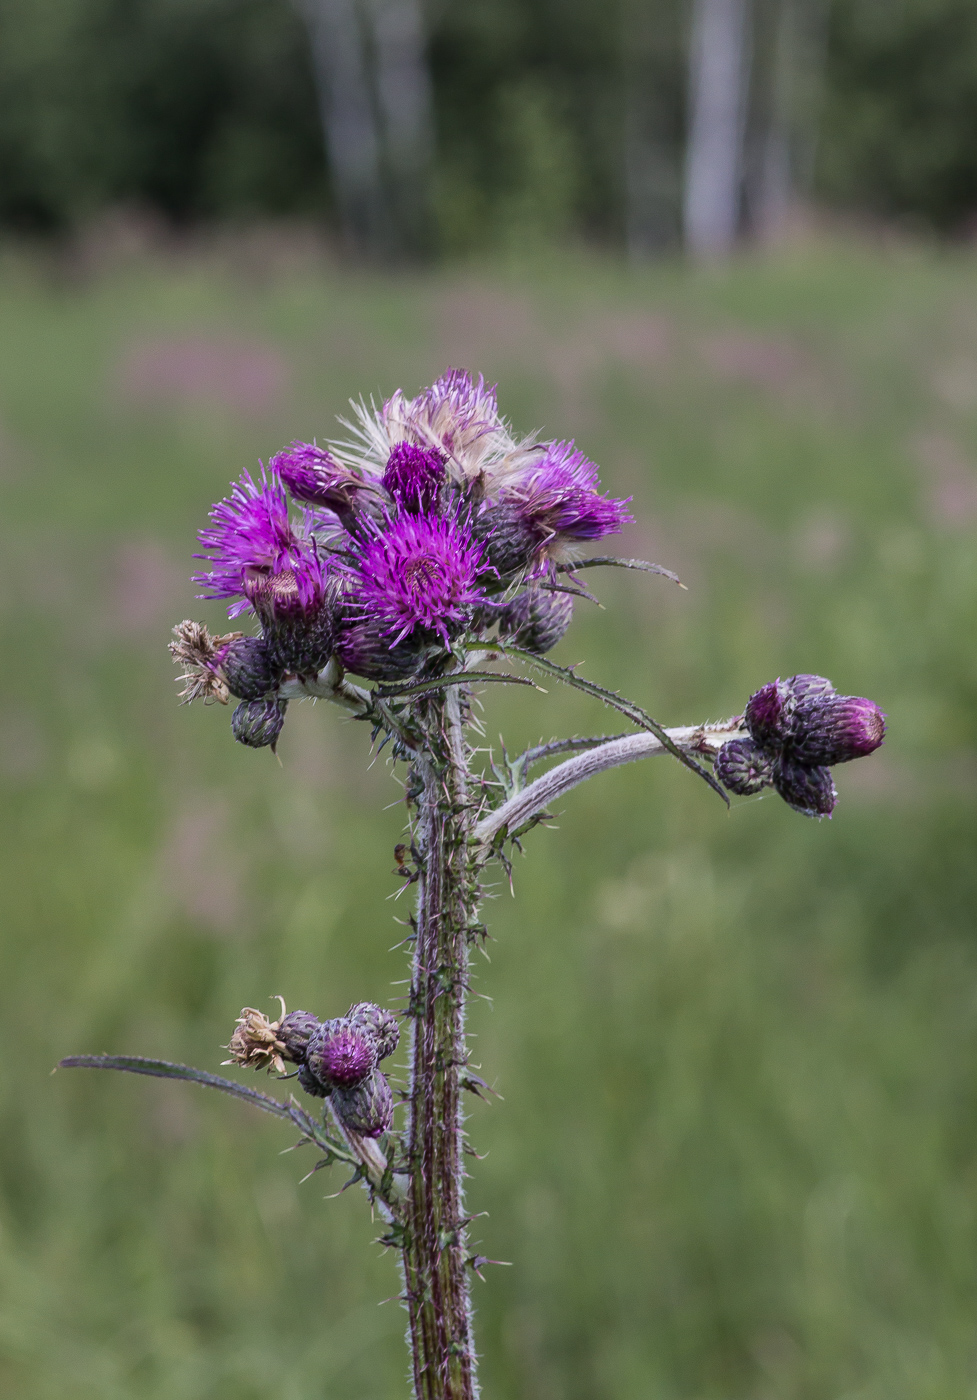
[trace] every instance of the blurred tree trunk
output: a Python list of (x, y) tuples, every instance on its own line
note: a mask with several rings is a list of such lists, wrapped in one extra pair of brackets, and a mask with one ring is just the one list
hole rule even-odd
[(423, 19), (419, 0), (299, 0), (309, 28), (324, 133), (337, 205), (345, 237), (352, 250), (374, 258), (419, 252), (425, 244), (432, 144), (430, 83), (425, 58)]
[(738, 231), (744, 126), (749, 63), (748, 29), (749, 0), (694, 0), (689, 76), (690, 120), (686, 159), (684, 203), (684, 232), (686, 245), (695, 256), (720, 257), (731, 249)]
[(775, 238), (783, 233), (795, 202), (808, 192), (812, 178), (825, 55), (826, 7), (824, 0), (780, 0), (769, 84), (768, 114), (762, 141), (753, 224), (763, 238)]
[(420, 0), (369, 0), (375, 53), (377, 98), (382, 124), (384, 166), (389, 200), (397, 236), (398, 252), (423, 253), (431, 240), (429, 198), (433, 161), (433, 102), (425, 49), (424, 19)]

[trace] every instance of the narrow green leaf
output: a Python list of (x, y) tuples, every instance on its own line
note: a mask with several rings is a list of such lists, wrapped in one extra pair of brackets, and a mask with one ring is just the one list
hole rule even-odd
[(582, 569), (601, 566), (616, 567), (654, 573), (669, 579), (685, 590), (685, 587), (675, 573), (653, 563), (637, 559), (625, 559), (612, 556), (602, 556), (583, 559), (557, 565), (558, 572), (573, 573)]
[(661, 724), (635, 703), (575, 674), (572, 670), (559, 666), (545, 658), (522, 648), (506, 644), (486, 642), (483, 649), (497, 650), (501, 655), (515, 655), (542, 673), (555, 676), (565, 683), (594, 697), (625, 715), (638, 726), (654, 734), (668, 751), (684, 765), (703, 779), (722, 799), (726, 805), (730, 805), (729, 797), (717, 780), (690, 755), (678, 747)]
[(504, 673), (495, 673), (476, 671), (454, 673), (450, 675), (425, 681), (411, 682), (393, 686), (383, 685), (377, 686), (375, 694), (383, 700), (398, 697), (411, 697), (444, 689), (454, 685), (487, 682), (527, 685), (537, 690), (541, 689), (531, 679)]

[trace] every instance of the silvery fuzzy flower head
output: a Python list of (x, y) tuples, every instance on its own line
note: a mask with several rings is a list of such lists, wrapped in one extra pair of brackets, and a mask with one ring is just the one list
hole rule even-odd
[(494, 500), (484, 508), (479, 519), (479, 532), (486, 540), (490, 557), (502, 573), (513, 572), (517, 567), (545, 568), (548, 562), (565, 560), (577, 545), (617, 533), (633, 518), (627, 510), (627, 502), (600, 493), (597, 467), (571, 442), (554, 442), (541, 446), (533, 459), (509, 477)]
[(434, 448), (423, 448), (408, 442), (399, 442), (392, 450), (382, 477), (382, 486), (400, 509), (414, 513), (429, 513), (436, 507), (446, 473), (444, 454)]
[[(268, 597), (271, 609), (312, 611), (322, 603), (327, 583), (327, 567), (314, 541), (297, 532), (290, 520), (287, 497), (277, 473), (263, 470), (257, 483), (247, 470), (233, 487), (231, 495), (216, 504), (210, 514), (211, 525), (198, 533), (205, 552), (194, 557), (208, 561), (210, 568), (193, 575), (193, 581), (205, 586), (202, 598), (235, 599), (227, 613), (234, 617), (253, 605), (256, 596)], [(282, 580), (283, 587), (274, 588), (275, 579)]]
[(346, 441), (330, 444), (336, 459), (366, 479), (382, 477), (393, 449), (403, 442), (442, 454), (448, 476), (456, 485), (485, 492), (494, 488), (522, 464), (526, 454), (535, 451), (532, 437), (518, 440), (498, 410), (495, 386), (487, 386), (482, 376), (473, 377), (467, 370), (451, 369), (413, 399), (398, 390), (378, 407), (373, 403), (353, 403), (354, 420), (341, 420), (351, 435)]
[(350, 565), (345, 604), (350, 620), (370, 620), (392, 646), (417, 635), (440, 638), (444, 646), (469, 622), (473, 608), (486, 601), (485, 583), (491, 575), (482, 546), (462, 519), (429, 514), (385, 516), (382, 525), (371, 524)]

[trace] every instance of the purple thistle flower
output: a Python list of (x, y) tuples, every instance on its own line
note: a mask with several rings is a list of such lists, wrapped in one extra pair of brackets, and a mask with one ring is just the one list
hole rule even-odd
[(435, 507), (445, 475), (445, 455), (436, 449), (424, 449), (407, 442), (402, 442), (393, 447), (382, 480), (383, 487), (402, 509), (416, 513), (427, 513)]
[(466, 524), (458, 519), (406, 514), (395, 518), (385, 517), (382, 528), (373, 524), (352, 567), (351, 588), (347, 596), (350, 620), (370, 619), (393, 646), (417, 630), (435, 634), (447, 645), (452, 631), (465, 624), (471, 609), (487, 600), (479, 581), (486, 571), (484, 552)]
[(796, 760), (809, 766), (834, 765), (868, 755), (882, 744), (885, 733), (885, 716), (878, 706), (869, 699), (831, 694), (800, 702), (795, 713), (794, 732), (790, 752)]
[(335, 1087), (350, 1088), (359, 1084), (371, 1074), (377, 1063), (377, 1048), (372, 1038), (353, 1026), (344, 1017), (324, 1022), (312, 1035), (306, 1048), (305, 1063), (314, 1076), (329, 1090)]
[(535, 556), (536, 564), (564, 557), (572, 545), (617, 533), (632, 519), (625, 501), (600, 494), (597, 468), (570, 441), (546, 444), (542, 454), (517, 473), (500, 491), (497, 503), (486, 508), (479, 519), (479, 532), (487, 539), (490, 558), (493, 554), (492, 535), (496, 534), (500, 572), (512, 572), (511, 561), (521, 554), (523, 567)]
[(247, 471), (233, 487), (231, 495), (216, 504), (210, 514), (211, 525), (197, 535), (206, 552), (193, 556), (206, 561), (212, 566), (193, 575), (193, 580), (206, 588), (201, 598), (238, 599), (228, 610), (228, 616), (236, 616), (252, 604), (256, 591), (277, 576), (289, 573), (293, 584), (285, 591), (301, 610), (308, 611), (321, 604), (326, 584), (326, 565), (319, 556), (314, 543), (299, 536), (289, 520), (287, 497), (276, 472), (262, 470), (258, 483)]
[(312, 505), (324, 506), (342, 517), (357, 506), (359, 496), (371, 490), (371, 485), (353, 472), (336, 461), (329, 452), (313, 444), (294, 441), (288, 449), (284, 449), (273, 457), (270, 464), (272, 471), (277, 473), (294, 498)]

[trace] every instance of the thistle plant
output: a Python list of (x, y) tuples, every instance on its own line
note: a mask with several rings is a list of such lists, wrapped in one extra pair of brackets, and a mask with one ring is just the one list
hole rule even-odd
[[(382, 1240), (399, 1258), (416, 1400), (470, 1400), (478, 1394), (470, 1287), (486, 1260), (471, 1248), (464, 1196), (464, 1095), (487, 1089), (471, 1065), (466, 1037), (469, 958), (486, 933), (478, 912), (483, 879), (572, 787), (615, 765), (669, 753), (725, 800), (770, 790), (803, 815), (830, 818), (837, 800), (831, 768), (874, 751), (884, 739), (884, 716), (872, 701), (840, 695), (823, 676), (797, 675), (760, 685), (739, 716), (667, 729), (638, 705), (547, 659), (570, 625), (576, 600), (593, 598), (580, 577), (585, 568), (616, 566), (676, 577), (649, 562), (580, 553), (629, 522), (629, 503), (601, 492), (596, 468), (572, 442), (518, 438), (498, 412), (495, 391), (463, 371), (452, 370), (414, 399), (398, 391), (379, 407), (360, 403), (341, 440), (322, 446), (294, 441), (255, 476), (244, 473), (201, 531), (196, 580), (204, 598), (223, 600), (248, 629), (214, 636), (201, 622), (180, 622), (170, 651), (182, 667), (183, 701), (237, 702), (230, 719), (233, 738), (247, 746), (276, 750), (292, 703), (322, 698), (366, 725), (374, 747), (385, 750), (403, 784), (410, 817), (397, 868), (417, 894), (410, 925), (411, 970), (407, 1003), (396, 1012), (362, 1001), (340, 1014), (309, 987), (312, 1012), (282, 1008), (277, 1020), (245, 1007), (228, 1041), (229, 1063), (285, 1080), (285, 1098), (198, 1069), (135, 1057), (77, 1056), (62, 1062), (189, 1080), (217, 1088), (287, 1120), (321, 1153), (317, 1165), (345, 1164), (384, 1220)], [(512, 757), (481, 749), (475, 697), (487, 683), (537, 685), (542, 677), (580, 689), (628, 721), (627, 733), (555, 739)], [(406, 1030), (410, 1083), (399, 1104), (383, 1069)]]

